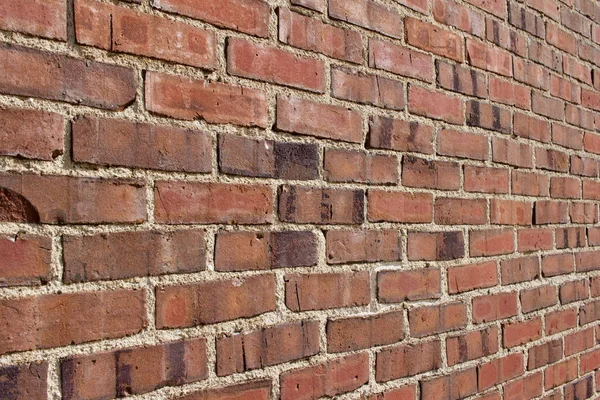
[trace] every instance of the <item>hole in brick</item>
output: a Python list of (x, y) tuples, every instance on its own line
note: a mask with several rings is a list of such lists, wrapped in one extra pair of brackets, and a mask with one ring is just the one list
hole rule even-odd
[(11, 190), (0, 187), (0, 222), (12, 222), (35, 223), (39, 223), (40, 219), (37, 211), (33, 205), (23, 196)]

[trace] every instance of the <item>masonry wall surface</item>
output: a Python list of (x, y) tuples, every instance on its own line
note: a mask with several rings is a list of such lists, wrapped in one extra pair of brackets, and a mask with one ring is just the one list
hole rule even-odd
[(587, 0), (0, 0), (0, 400), (136, 398), (141, 399), (315, 399), (324, 397), (377, 400), (536, 399), (600, 399), (600, 172), (600, 2)]

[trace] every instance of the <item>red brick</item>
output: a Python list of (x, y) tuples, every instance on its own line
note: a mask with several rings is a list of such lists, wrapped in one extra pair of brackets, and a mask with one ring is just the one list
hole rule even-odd
[(549, 224), (568, 223), (568, 203), (551, 201), (536, 201), (534, 205), (534, 223), (537, 225)]
[(558, 145), (576, 150), (582, 150), (583, 146), (583, 139), (584, 135), (582, 131), (577, 129), (572, 128), (564, 125), (560, 125), (556, 123), (552, 123), (552, 142)]
[(270, 275), (254, 275), (249, 277), (215, 281), (211, 281), (175, 286), (161, 286), (156, 289), (156, 327), (160, 329), (189, 327), (251, 317), (275, 310), (275, 284), (274, 277)]
[(551, 136), (550, 123), (546, 121), (521, 113), (514, 113), (514, 133), (518, 136), (547, 143), (551, 142)]
[(505, 348), (510, 348), (522, 345), (541, 338), (542, 334), (542, 321), (540, 317), (532, 319), (503, 324), (503, 343)]
[(586, 234), (584, 228), (575, 227), (573, 228), (557, 228), (555, 232), (556, 240), (556, 245), (557, 249), (572, 248), (585, 247), (585, 238)]
[(396, 156), (392, 156), (339, 149), (326, 149), (324, 157), (324, 173), (326, 181), (335, 182), (352, 182), (374, 184), (396, 184), (398, 180), (398, 161)]
[(509, 23), (514, 26), (531, 34), (540, 38), (545, 39), (545, 24), (543, 19), (535, 13), (521, 6), (517, 2), (508, 2), (509, 18)]
[(581, 87), (577, 84), (570, 81), (562, 78), (556, 75), (551, 75), (551, 85), (550, 92), (553, 97), (557, 97), (567, 101), (579, 104), (581, 101)]
[(488, 256), (508, 254), (515, 252), (514, 241), (514, 234), (512, 229), (490, 229), (488, 230), (478, 230), (469, 232), (469, 241), (470, 245), (469, 252), (471, 257)]
[(561, 18), (561, 23), (566, 27), (574, 31), (579, 33), (588, 38), (592, 36), (591, 27), (590, 21), (588, 20), (580, 14), (569, 9), (570, 8), (563, 7), (560, 14)]
[[(438, 86), (445, 89), (468, 95), (484, 98), (487, 96), (487, 82), (485, 74), (474, 69), (463, 67), (459, 65), (438, 60), (436, 63), (437, 79)], [(454, 1), (452, 0), (435, 0), (438, 1)]]
[(579, 322), (581, 326), (588, 324), (595, 321), (600, 320), (600, 301), (593, 301), (595, 302), (588, 303), (579, 307)]
[(594, 332), (593, 328), (589, 328), (564, 336), (565, 346), (565, 356), (569, 356), (583, 351), (595, 347)]
[(373, 68), (380, 69), (396, 74), (421, 80), (427, 82), (432, 82), (434, 78), (434, 68), (433, 59), (430, 55), (415, 51), (409, 48), (390, 42), (374, 38), (369, 38), (369, 66)]
[[(209, 135), (203, 132), (166, 126), (158, 126), (113, 119), (99, 119), (83, 117), (75, 120), (72, 124), (72, 155), (74, 161), (100, 165), (119, 166), (186, 172), (210, 172), (212, 168), (212, 141)], [(138, 149), (134, 153), (129, 149)]]
[(545, 317), (546, 335), (552, 335), (556, 333), (562, 332), (566, 330), (571, 329), (577, 326), (577, 318), (578, 314), (577, 309), (568, 309), (564, 310), (547, 313)]
[(238, 333), (228, 336), (219, 337), (216, 341), (216, 372), (218, 376), (225, 376), (301, 359), (309, 357), (319, 352), (319, 326), (318, 321), (301, 321), (268, 327), (249, 332)]
[[(217, 4), (192, 2), (188, 0), (155, 0), (152, 5), (157, 8), (164, 11), (182, 15), (201, 20), (221, 27), (235, 30), (253, 35), (264, 37), (268, 37), (268, 28), (270, 17), (270, 8), (266, 1), (259, 0), (227, 0), (221, 1)], [(232, 12), (232, 10), (243, 10), (243, 13)]]
[(532, 204), (528, 202), (513, 200), (492, 199), (490, 205), (491, 214), (490, 215), (491, 224), (510, 225), (530, 225), (532, 221)]
[(360, 33), (347, 29), (340, 28), (329, 25), (317, 20), (289, 10), (284, 8), (278, 8), (279, 22), (279, 27), (278, 36), (280, 41), (294, 47), (324, 54), (331, 57), (355, 63), (361, 63), (363, 58), (362, 49), (363, 51), (362, 37)]
[(558, 298), (555, 285), (547, 285), (531, 289), (525, 289), (520, 291), (521, 306), (521, 310), (524, 314), (544, 308), (548, 308), (557, 304)]
[(427, 306), (418, 307), (409, 310), (409, 320), (411, 337), (423, 337), (459, 329), (464, 328), (467, 323), (467, 312), (465, 303), (447, 303), (443, 305)]
[(61, 361), (62, 395), (65, 400), (120, 397), (147, 393), (165, 386), (172, 386), (199, 381), (206, 378), (208, 374), (206, 348), (206, 339), (191, 339), (183, 341), (173, 342), (147, 347), (138, 347), (108, 352), (71, 356)]
[(532, 111), (537, 114), (544, 116), (548, 118), (562, 121), (565, 116), (565, 105), (564, 101), (544, 96), (537, 91), (533, 91), (532, 96)]
[(569, 154), (559, 151), (537, 147), (535, 150), (536, 160), (536, 167), (547, 170), (559, 172), (568, 172), (569, 168)]
[[(565, 110), (565, 118), (568, 123), (585, 129), (595, 129), (595, 117), (594, 113), (588, 110), (574, 106), (570, 104), (567, 104)], [(587, 151), (587, 145), (586, 148)]]
[(378, 272), (377, 277), (377, 288), (378, 300), (383, 303), (400, 303), (406, 301), (410, 301), (439, 298), (441, 295), (440, 270), (436, 268), (427, 268), (424, 269), (404, 271), (386, 270)]
[(417, 384), (409, 385), (397, 389), (393, 389), (371, 395), (370, 397), (366, 397), (366, 400), (414, 400), (416, 396), (417, 390)]
[(546, 255), (542, 256), (542, 270), (544, 277), (554, 276), (559, 275), (566, 274), (570, 273), (574, 271), (574, 266), (573, 255), (570, 253), (563, 253), (565, 254)]
[(519, 58), (514, 58), (514, 79), (517, 81), (539, 89), (546, 90), (550, 89), (550, 74), (548, 70), (541, 66)]
[[(0, 94), (39, 98), (58, 101), (110, 110), (122, 110), (136, 99), (136, 78), (133, 70), (129, 68), (87, 60), (77, 59), (58, 54), (54, 54), (18, 46), (5, 46), (0, 46), (0, 68), (3, 72), (0, 78)], [(94, 83), (98, 81), (103, 81), (102, 86)]]
[(587, 180), (583, 180), (583, 198), (585, 199), (596, 200), (600, 200), (600, 183), (599, 183), (595, 181)]
[(496, 137), (492, 137), (492, 159), (494, 162), (525, 168), (533, 168), (533, 158), (532, 147), (525, 143), (520, 143), (513, 140), (509, 140)]
[(397, 11), (370, 0), (329, 0), (329, 17), (340, 20), (393, 37), (400, 38), (402, 35), (402, 20), (401, 16)]
[(514, 353), (478, 366), (478, 382), (479, 390), (484, 390), (523, 374), (524, 370), (523, 363), (523, 353)]
[(563, 55), (563, 64), (564, 74), (568, 75), (581, 82), (591, 85), (593, 84), (592, 79), (592, 70), (590, 67), (576, 59)]
[(600, 111), (600, 95), (595, 91), (589, 90), (584, 88), (582, 91), (582, 104), (584, 107), (592, 109), (596, 111)]
[(426, 188), (444, 190), (457, 190), (460, 186), (460, 168), (459, 164), (455, 162), (431, 160), (405, 155), (402, 162), (402, 185), (410, 187)]
[(468, 192), (491, 193), (508, 193), (509, 189), (509, 170), (505, 168), (494, 168), (465, 165), (464, 168), (464, 190)]
[(286, 304), (289, 309), (293, 311), (322, 310), (335, 308), (364, 306), (369, 304), (370, 300), (370, 291), (369, 274), (367, 272), (341, 273), (303, 274), (285, 275), (286, 299)]
[(375, 373), (377, 382), (383, 382), (415, 375), (440, 368), (442, 364), (441, 357), (441, 342), (437, 339), (413, 344), (401, 345), (387, 348), (377, 353)]
[(583, 399), (592, 398), (594, 394), (593, 385), (593, 376), (590, 375), (581, 379), (570, 384), (565, 386), (564, 393), (564, 398), (567, 400)]
[(145, 189), (140, 182), (129, 180), (121, 181), (92, 178), (82, 178), (62, 176), (44, 176), (24, 174), (25, 175), (0, 175), (0, 198), (2, 202), (0, 209), (0, 221), (7, 222), (47, 223), (52, 224), (75, 223), (139, 223), (146, 219)]
[(504, 50), (477, 41), (473, 39), (468, 38), (466, 42), (466, 48), (467, 62), (472, 66), (502, 75), (512, 77), (513, 75), (512, 55)]
[(512, 173), (512, 193), (527, 196), (544, 197), (549, 196), (550, 180), (548, 176), (546, 175), (523, 171), (513, 170)]
[(583, 280), (568, 282), (561, 284), (560, 289), (560, 299), (562, 305), (566, 304), (587, 299), (589, 296), (589, 284), (588, 280)]
[(409, 261), (441, 261), (461, 258), (464, 257), (464, 240), (462, 232), (458, 231), (451, 231), (449, 232), (409, 232), (407, 245), (408, 257)]
[(151, 57), (207, 69), (215, 69), (217, 65), (217, 51), (216, 35), (212, 32), (181, 22), (137, 12), (130, 9), (92, 0), (76, 0), (74, 10), (76, 42), (102, 48), (107, 50)]
[(47, 1), (33, 0), (24, 0), (4, 2), (0, 7), (0, 29), (9, 31), (13, 31), (53, 39), (57, 39), (63, 41), (67, 39), (67, 3), (63, 0), (51, 0)]
[(571, 174), (590, 177), (598, 177), (599, 167), (598, 161), (592, 158), (582, 157), (575, 155), (571, 155), (570, 162), (571, 166), (570, 171)]
[(587, 234), (588, 242), (590, 246), (599, 246), (600, 244), (600, 228), (596, 227), (588, 227), (587, 230)]
[(308, 8), (318, 12), (323, 13), (327, 11), (327, 4), (326, 0), (291, 0), (291, 4), (300, 6)]
[(432, 91), (423, 87), (410, 84), (408, 97), (409, 99), (409, 111), (413, 114), (433, 119), (441, 120), (453, 124), (464, 124), (464, 101), (455, 96), (451, 96), (439, 91)]
[(473, 134), (468, 132), (444, 129), (437, 133), (437, 153), (443, 155), (462, 158), (466, 158), (478, 160), (487, 160), (489, 153), (488, 146), (488, 138), (482, 135)]
[(593, 203), (584, 203), (579, 202), (575, 203), (569, 203), (569, 212), (570, 218), (572, 223), (577, 223), (594, 224), (598, 222), (598, 205)]
[(448, 365), (451, 366), (497, 353), (498, 349), (498, 327), (491, 327), (480, 330), (473, 331), (460, 335), (452, 337), (446, 338), (446, 346)]
[(270, 187), (258, 185), (241, 185), (218, 183), (166, 181), (157, 181), (154, 189), (155, 199), (155, 217), (157, 222), (169, 224), (219, 223), (256, 224), (271, 223), (273, 219), (272, 211), (273, 205), (273, 197)]
[(517, 232), (518, 250), (520, 252), (531, 252), (541, 250), (551, 250), (553, 247), (553, 234), (551, 229), (535, 228), (530, 229), (521, 229)]
[(529, 281), (530, 281), (540, 278), (540, 268), (539, 261), (537, 256), (530, 256), (528, 257), (523, 257), (500, 261), (502, 284), (505, 285)]
[(473, 298), (473, 302), (472, 306), (473, 310), (473, 321), (476, 323), (480, 323), (505, 319), (517, 315), (517, 294), (513, 292), (514, 293), (503, 293), (481, 296)]
[(300, 186), (286, 185), (280, 188), (279, 195), (279, 217), (281, 221), (305, 224), (361, 224), (364, 220), (364, 190), (357, 190), (333, 188), (308, 188)]
[(584, 145), (585, 151), (590, 152), (596, 154), (600, 154), (600, 135), (597, 135), (590, 132), (585, 132), (584, 137)]
[(576, 357), (571, 359), (548, 367), (545, 371), (545, 386), (546, 390), (562, 385), (577, 378), (578, 374), (577, 361)]
[(317, 59), (302, 57), (275, 47), (260, 44), (237, 38), (229, 38), (227, 44), (227, 73), (234, 75), (279, 84), (321, 93), (325, 91), (325, 72), (323, 62)]
[[(543, 392), (542, 373), (538, 373), (532, 374), (522, 378), (516, 379), (504, 385), (504, 394), (505, 398), (526, 399), (532, 399), (540, 396)], [(544, 398), (544, 400), (560, 400), (555, 398)]]
[[(547, 45), (545, 41), (529, 40), (529, 50), (528, 55), (530, 60), (541, 64), (557, 72), (562, 74), (563, 70), (563, 58), (561, 52)], [(540, 27), (544, 27), (543, 23)]]
[(477, 101), (468, 101), (466, 105), (466, 121), (467, 125), (500, 132), (507, 133), (511, 133), (511, 113), (509, 110), (485, 103)]
[(327, 323), (327, 351), (331, 353), (351, 351), (392, 344), (401, 341), (404, 337), (404, 322), (403, 311), (395, 311), (377, 315), (330, 320)]
[[(514, 106), (528, 110), (531, 108), (531, 89), (524, 86), (520, 85), (491, 76), (489, 79), (489, 94), (490, 100), (501, 103)], [(516, 113), (515, 113), (515, 115), (521, 115)]]
[(498, 285), (497, 269), (496, 262), (491, 261), (489, 262), (453, 267), (449, 268), (447, 272), (448, 276), (448, 290), (450, 294), (460, 293), (477, 289), (492, 287)]
[(6, 109), (0, 108), (0, 154), (4, 155), (30, 159), (37, 159), (50, 161), (63, 154), (64, 145), (65, 125), (64, 119), (61, 115), (54, 113), (34, 110), (18, 109)]
[(30, 286), (45, 284), (51, 279), (51, 265), (52, 239), (48, 237), (27, 234), (23, 235), (20, 234), (12, 237), (8, 237), (0, 236), (0, 253), (3, 257), (0, 261), (0, 287), (25, 285)]
[(356, 111), (347, 109), (337, 106), (313, 102), (296, 97), (291, 97), (277, 96), (277, 115), (276, 128), (283, 131), (329, 139), (339, 140), (357, 143), (362, 142), (363, 137), (362, 128), (362, 116)]
[[(401, 260), (401, 238), (399, 232), (394, 230), (331, 230), (326, 232), (326, 241), (327, 263), (332, 264), (363, 262), (396, 261)], [(316, 247), (315, 249), (315, 262), (316, 260)]]
[(458, 400), (469, 396), (477, 392), (477, 373), (475, 367), (470, 369), (454, 372), (450, 374), (421, 382), (421, 393), (423, 399), (440, 400)]
[(360, 353), (340, 358), (334, 359), (300, 369), (290, 371), (282, 374), (280, 378), (281, 386), (281, 400), (303, 400), (307, 399), (314, 400), (326, 396), (328, 397), (352, 391), (362, 386), (368, 382), (369, 378), (369, 358), (367, 353)]
[(556, 339), (529, 348), (528, 353), (528, 360), (527, 369), (530, 370), (536, 369), (546, 365), (554, 363), (563, 358), (563, 344), (561, 339)]
[(466, 0), (467, 2), (488, 12), (500, 18), (504, 19), (506, 16), (506, 0)]
[(452, 59), (458, 62), (463, 62), (463, 45), (462, 38), (458, 35), (449, 30), (444, 29), (412, 17), (407, 17), (404, 21), (406, 43), (431, 53)]
[(487, 201), (483, 199), (441, 198), (437, 198), (435, 202), (435, 215), (434, 222), (439, 225), (482, 225), (487, 223)]
[(600, 269), (600, 259), (597, 257), (600, 255), (600, 251), (597, 250), (593, 251), (589, 251), (576, 253), (575, 256), (576, 268), (577, 272), (591, 271)]
[(261, 91), (217, 82), (210, 82), (154, 72), (146, 72), (145, 103), (147, 109), (151, 112), (164, 116), (186, 120), (202, 119), (210, 123), (231, 123), (237, 125), (267, 127), (267, 105), (265, 93)]
[(528, 37), (522, 32), (512, 29), (507, 26), (501, 25), (499, 21), (486, 16), (486, 22), (487, 40), (506, 50), (523, 57), (527, 57), (528, 47)]
[(264, 400), (269, 400), (271, 397), (271, 387), (272, 383), (270, 379), (268, 380), (257, 380), (232, 386), (214, 389), (207, 389), (197, 392), (193, 392), (190, 394), (180, 398), (180, 400), (232, 400), (241, 399)]
[(560, 20), (559, 7), (559, 3), (554, 0), (526, 0), (525, 4), (538, 11), (555, 20)]
[(550, 184), (550, 191), (551, 197), (555, 198), (572, 199), (576, 199), (581, 197), (581, 182), (578, 178), (562, 177), (552, 177)]
[(309, 180), (316, 179), (319, 175), (319, 150), (316, 145), (307, 143), (277, 142), (270, 140), (256, 140), (242, 136), (230, 135), (220, 135), (219, 140), (219, 170), (227, 174), (256, 177), (302, 180)]
[(561, 28), (555, 23), (548, 22), (546, 25), (546, 39), (548, 43), (570, 54), (577, 55), (577, 49), (578, 49), (576, 37), (571, 33)]
[(305, 231), (257, 232), (236, 231), (232, 232), (222, 231), (217, 233), (215, 243), (214, 267), (216, 271), (227, 271), (266, 270), (270, 269), (296, 267), (306, 267), (316, 265), (317, 261), (317, 238), (313, 232)]
[(10, 399), (19, 400), (44, 399), (48, 398), (47, 390), (48, 386), (48, 362), (37, 361), (27, 364), (11, 365), (7, 365), (0, 368), (0, 380), (3, 393), (7, 396), (11, 396)]
[(119, 338), (137, 333), (146, 327), (146, 294), (144, 290), (120, 289), (122, 290), (40, 295), (36, 297), (29, 297), (0, 300), (0, 354), (21, 351), (58, 347), (107, 339)]
[(332, 96), (339, 99), (396, 110), (400, 110), (404, 109), (404, 84), (398, 81), (393, 80), (376, 75), (371, 75), (359, 73), (355, 73), (347, 69), (333, 68), (331, 74)]
[(379, 116), (371, 116), (369, 122), (369, 134), (367, 140), (367, 147), (409, 152), (415, 152), (429, 154), (433, 154), (433, 138), (434, 130), (432, 126), (419, 123), (400, 120)]
[(205, 241), (204, 230), (182, 230), (181, 231), (163, 232), (142, 231), (105, 233), (91, 236), (63, 236), (63, 253), (64, 273), (63, 280), (67, 283), (122, 279), (157, 275), (200, 272), (206, 268)]
[(453, 0), (433, 0), (432, 11), (435, 20), (445, 25), (454, 27), (458, 29), (474, 35), (478, 37), (483, 37), (485, 34), (485, 24), (483, 14), (465, 6)]

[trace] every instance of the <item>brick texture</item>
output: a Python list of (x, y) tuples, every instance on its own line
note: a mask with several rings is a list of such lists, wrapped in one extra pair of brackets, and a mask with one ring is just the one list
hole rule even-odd
[(0, 0), (0, 400), (149, 398), (193, 400), (357, 399), (372, 400), (567, 400), (600, 399), (600, 4), (591, 0)]

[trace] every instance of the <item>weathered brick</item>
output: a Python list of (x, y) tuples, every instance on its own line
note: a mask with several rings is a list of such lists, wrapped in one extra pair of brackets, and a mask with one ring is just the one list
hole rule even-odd
[[(206, 173), (212, 171), (212, 141), (209, 135), (200, 131), (140, 123), (134, 123), (126, 121), (113, 119), (99, 119), (83, 117), (75, 120), (72, 124), (72, 155), (74, 161), (100, 165), (132, 167), (184, 172), (202, 172)], [(136, 149), (135, 153), (129, 149)]]
[(446, 349), (448, 362), (449, 366), (473, 360), (494, 354), (498, 351), (498, 327), (491, 327), (447, 338), (446, 341)]
[(508, 193), (509, 189), (509, 170), (505, 168), (493, 168), (465, 165), (463, 170), (464, 180), (464, 190), (468, 192), (491, 193)]
[(261, 91), (217, 82), (210, 82), (154, 72), (147, 72), (145, 82), (145, 105), (148, 110), (159, 115), (186, 120), (202, 119), (210, 123), (230, 123), (238, 125), (266, 127), (267, 121), (267, 105), (265, 93)]
[(395, 10), (370, 0), (329, 0), (329, 17), (347, 22), (368, 29), (393, 37), (400, 38), (402, 35), (402, 22), (401, 15)]
[(472, 257), (509, 254), (515, 251), (514, 242), (514, 233), (512, 229), (491, 229), (487, 230), (475, 230), (469, 232), (469, 252)]
[(450, 294), (460, 293), (482, 288), (487, 288), (495, 286), (498, 284), (497, 268), (496, 262), (491, 261), (477, 264), (471, 264), (462, 266), (452, 267), (448, 269), (448, 290)]
[(353, 351), (373, 347), (392, 344), (401, 341), (404, 337), (404, 317), (402, 311), (397, 311), (369, 316), (355, 317), (340, 319), (328, 320), (326, 330), (327, 334), (328, 352), (340, 352)]
[(473, 302), (472, 306), (473, 310), (473, 322), (478, 323), (500, 320), (498, 319), (505, 319), (517, 315), (517, 294), (513, 292), (511, 293), (502, 293), (490, 295), (486, 295), (473, 298)]
[(290, 275), (286, 275), (285, 279), (286, 295), (285, 294), (287, 307), (294, 311), (321, 310), (325, 309), (360, 306), (368, 305), (370, 301), (370, 295), (369, 274), (366, 272), (359, 272), (351, 273), (342, 273), (308, 274), (301, 275), (299, 274)]
[(462, 232), (458, 231), (451, 231), (447, 232), (408, 232), (408, 259), (412, 261), (422, 260), (427, 261), (441, 261), (461, 258), (464, 257), (464, 240)]
[[(436, 60), (437, 81), (438, 85), (445, 89), (455, 91), (464, 94), (478, 97), (485, 98), (487, 94), (487, 83), (486, 76), (482, 73), (474, 69), (466, 68), (459, 65)], [(454, 1), (452, 0), (435, 0), (438, 1)]]
[(13, 299), (5, 299), (0, 302), (0, 354), (21, 351), (58, 347), (106, 339), (119, 338), (137, 333), (146, 327), (146, 295), (144, 290), (119, 289), (121, 290), (107, 291), (51, 294)]
[(160, 329), (189, 327), (251, 317), (275, 310), (275, 283), (273, 275), (254, 275), (249, 277), (215, 281), (208, 281), (183, 285), (159, 286), (156, 290), (156, 327)]
[(455, 162), (430, 160), (407, 155), (403, 157), (402, 164), (402, 185), (410, 187), (426, 188), (444, 190), (457, 190), (460, 185), (460, 168), (459, 164)]
[(174, 224), (219, 223), (258, 224), (270, 223), (273, 219), (272, 210), (273, 199), (271, 190), (268, 186), (254, 185), (241, 185), (218, 183), (170, 181), (160, 181), (155, 184), (154, 192), (155, 196), (155, 218), (159, 223)]
[[(9, 46), (3, 45), (0, 49), (0, 68), (3, 72), (0, 77), (0, 93), (4, 94), (53, 100), (110, 110), (120, 110), (125, 108), (136, 99), (136, 79), (133, 69), (89, 60), (78, 59), (19, 46)], [(105, 83), (99, 86), (94, 83), (100, 80)]]
[(505, 348), (511, 348), (537, 340), (542, 337), (542, 321), (540, 317), (537, 318), (509, 323), (505, 323), (503, 326), (503, 343)]
[(398, 180), (398, 161), (396, 157), (392, 156), (337, 149), (326, 149), (324, 156), (324, 173), (326, 181), (335, 182), (352, 182), (385, 185), (383, 184), (395, 184)]
[(44, 361), (36, 361), (28, 364), (8, 365), (0, 368), (0, 391), (6, 396), (10, 396), (10, 399), (19, 400), (48, 399), (47, 391), (48, 385), (48, 363)]
[(439, 400), (456, 400), (467, 397), (477, 392), (477, 372), (475, 368), (471, 368), (465, 370), (457, 371), (450, 374), (421, 382), (421, 390), (423, 398)]
[(409, 310), (409, 320), (411, 336), (416, 337), (422, 337), (464, 328), (467, 323), (467, 316), (466, 305), (463, 303), (447, 303), (443, 305), (425, 306), (414, 308)]
[(385, 303), (399, 303), (407, 300), (409, 301), (439, 298), (441, 295), (440, 270), (435, 268), (428, 268), (426, 269), (403, 271), (396, 271), (392, 270), (386, 271), (380, 271), (377, 275), (377, 292), (379, 301)]
[(463, 45), (462, 38), (454, 32), (408, 16), (404, 21), (405, 35), (405, 39), (408, 44), (419, 48), (425, 51), (433, 53), (443, 57), (449, 58), (459, 62), (463, 62)]
[(475, 40), (468, 38), (466, 42), (466, 52), (467, 62), (472, 66), (509, 77), (513, 77), (513, 71), (512, 56), (506, 51)]
[(144, 231), (105, 233), (91, 236), (63, 236), (63, 252), (64, 273), (63, 280), (67, 283), (122, 279), (134, 277), (153, 276), (166, 274), (199, 272), (206, 268), (205, 241), (204, 230), (181, 230), (170, 232), (163, 232)]
[(313, 232), (305, 231), (260, 232), (222, 231), (216, 234), (214, 262), (215, 271), (232, 271), (263, 270), (294, 267), (305, 267), (317, 265), (317, 238)]
[(466, 105), (466, 125), (473, 126), (505, 133), (511, 133), (511, 113), (509, 110), (501, 108), (497, 106), (477, 101), (468, 101)]
[(523, 257), (500, 261), (502, 285), (506, 285), (534, 280), (540, 277), (540, 268), (539, 261), (537, 256), (530, 256), (528, 257)]
[(434, 223), (441, 225), (481, 225), (487, 223), (487, 201), (483, 199), (442, 198), (441, 197), (436, 199), (434, 206), (435, 208), (435, 214)]
[(377, 353), (375, 373), (377, 382), (384, 382), (396, 379), (415, 375), (424, 372), (435, 370), (441, 367), (442, 363), (441, 358), (441, 345), (439, 339), (413, 344), (401, 345), (387, 348)]
[(478, 160), (487, 160), (489, 153), (489, 144), (488, 138), (482, 135), (478, 135), (463, 131), (445, 129), (438, 132), (437, 139), (437, 153), (443, 155), (462, 158), (466, 158)]
[(439, 91), (432, 91), (423, 87), (410, 84), (408, 96), (409, 102), (409, 111), (413, 114), (433, 119), (440, 120), (453, 124), (464, 124), (464, 102), (458, 97), (449, 95)]
[(401, 259), (402, 248), (401, 241), (401, 236), (399, 232), (395, 230), (330, 230), (326, 232), (326, 244), (327, 262), (331, 264), (362, 262), (397, 261)]
[(3, 257), (0, 261), (0, 287), (25, 285), (30, 286), (45, 284), (50, 280), (51, 276), (52, 239), (49, 237), (25, 234), (24, 236), (20, 234), (13, 237), (0, 236), (0, 253)]
[(433, 153), (433, 140), (434, 130), (432, 126), (419, 123), (406, 121), (378, 116), (372, 116), (369, 121), (369, 134), (367, 140), (367, 145), (372, 148), (429, 154)]
[(433, 59), (430, 55), (387, 41), (370, 37), (369, 42), (369, 66), (376, 69), (381, 69), (396, 74), (421, 80), (427, 82), (432, 82), (434, 78), (434, 66)]

